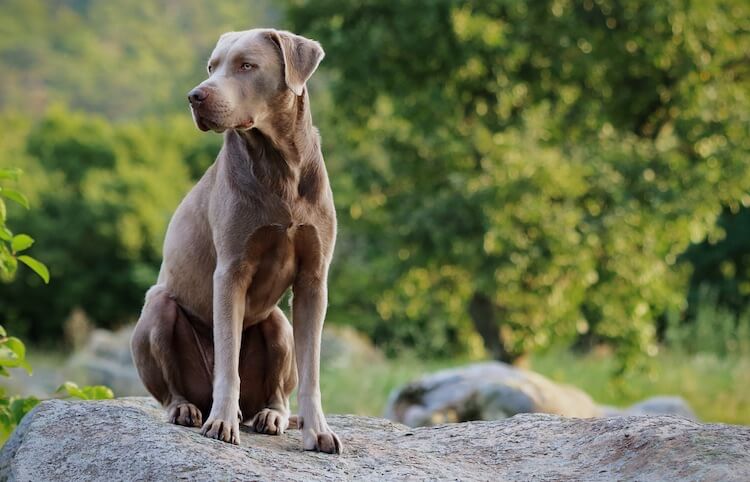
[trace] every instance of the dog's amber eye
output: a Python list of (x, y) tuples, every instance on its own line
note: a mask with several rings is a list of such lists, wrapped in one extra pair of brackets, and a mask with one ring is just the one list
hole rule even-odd
[(240, 70), (242, 71), (246, 71), (250, 70), (254, 67), (253, 64), (249, 63), (244, 63), (240, 66)]

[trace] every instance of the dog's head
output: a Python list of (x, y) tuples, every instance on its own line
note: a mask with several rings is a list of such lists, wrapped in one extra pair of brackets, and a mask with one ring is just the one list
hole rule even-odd
[(221, 36), (208, 62), (208, 78), (189, 92), (188, 97), (194, 120), (198, 128), (204, 131), (213, 130), (219, 132), (229, 129), (250, 129), (254, 127), (262, 128), (272, 114), (280, 110), (293, 108), (295, 97), (303, 94), (305, 85), (323, 58), (324, 52), (319, 43), (289, 32), (270, 29), (255, 29), (241, 32), (230, 32)]

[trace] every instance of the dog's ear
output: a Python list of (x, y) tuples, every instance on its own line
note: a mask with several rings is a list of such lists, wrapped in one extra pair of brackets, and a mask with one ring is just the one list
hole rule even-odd
[(293, 91), (296, 96), (302, 95), (303, 89), (307, 81), (312, 75), (325, 55), (321, 45), (316, 41), (285, 31), (271, 30), (268, 37), (279, 46), (284, 63), (284, 69), (285, 81), (289, 89)]

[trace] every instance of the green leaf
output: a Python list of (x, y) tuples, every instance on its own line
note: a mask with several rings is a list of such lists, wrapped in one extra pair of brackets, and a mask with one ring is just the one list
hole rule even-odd
[(48, 284), (50, 276), (47, 268), (44, 264), (37, 260), (29, 256), (25, 255), (21, 255), (16, 258), (30, 268), (36, 273), (44, 280), (45, 284)]
[(4, 226), (0, 226), (0, 240), (9, 241), (11, 241), (13, 236), (12, 232), (6, 227)]
[(90, 400), (111, 399), (115, 397), (111, 389), (105, 386), (98, 385), (96, 386), (88, 386), (80, 387), (73, 382), (67, 381), (58, 388), (56, 392), (66, 392), (68, 396), (84, 400)]
[(5, 346), (9, 349), (15, 354), (18, 359), (25, 359), (26, 348), (23, 342), (19, 339), (15, 337), (9, 337), (4, 341)]
[(0, 188), (0, 196), (4, 197), (13, 201), (19, 204), (29, 210), (29, 204), (28, 200), (24, 195), (19, 192), (15, 190), (4, 188)]
[(4, 179), (17, 180), (23, 172), (20, 168), (0, 168), (0, 179)]
[(27, 361), (25, 357), (26, 352), (26, 348), (23, 342), (19, 339), (15, 337), (8, 337), (4, 343), (5, 347), (15, 354), (16, 357), (14, 365), (25, 369), (28, 374), (32, 375), (32, 369), (30, 365)]
[(69, 381), (65, 381), (56, 391), (56, 393), (66, 392), (68, 396), (76, 398), (83, 399), (87, 399), (85, 393), (79, 388), (77, 384)]
[(13, 398), (10, 404), (10, 410), (13, 421), (18, 424), (26, 414), (32, 410), (40, 401), (40, 400), (32, 396), (33, 397)]
[(1, 198), (0, 200), (0, 225), (4, 225), (5, 222), (7, 218), (7, 212), (5, 203)]
[[(17, 258), (8, 254), (7, 256), (3, 256), (3, 251), (7, 251), (7, 249), (0, 249), (0, 263), (1, 267), (9, 276), (13, 276), (17, 269)], [(4, 248), (4, 246), (0, 246), (0, 248)]]
[(0, 327), (0, 337), (4, 337), (7, 336), (7, 333), (5, 329), (1, 324)]
[(4, 407), (0, 407), (0, 427), (8, 434), (11, 432), (15, 425), (12, 421), (11, 411), (10, 411), (9, 407), (2, 406)]
[(24, 234), (19, 234), (14, 236), (11, 243), (11, 247), (14, 253), (20, 252), (25, 250), (32, 246), (34, 242), (33, 238), (28, 235)]
[(108, 387), (100, 385), (94, 386), (85, 386), (80, 389), (86, 395), (87, 399), (94, 400), (112, 399), (114, 396), (113, 391)]

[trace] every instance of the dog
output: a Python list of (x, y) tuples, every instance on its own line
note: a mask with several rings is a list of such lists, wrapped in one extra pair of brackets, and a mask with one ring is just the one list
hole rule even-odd
[[(156, 284), (149, 289), (131, 343), (134, 362), (145, 387), (166, 408), (169, 421), (182, 426), (199, 426), (205, 436), (238, 445), (240, 422), (264, 434), (282, 434), (290, 425), (290, 396), (299, 380), (297, 425), (302, 431), (303, 449), (341, 454), (342, 443), (328, 425), (322, 409), (319, 381), (321, 333), (327, 305), (327, 276), (336, 238), (336, 214), (317, 129), (313, 126), (306, 84), (325, 55), (319, 43), (286, 31), (255, 29), (222, 34), (207, 64), (208, 78), (189, 92), (188, 98), (195, 124), (202, 131), (223, 132), (223, 145), (214, 163), (182, 201), (169, 223), (164, 243), (163, 260)], [(278, 305), (281, 296), (292, 287), (292, 326)]]

